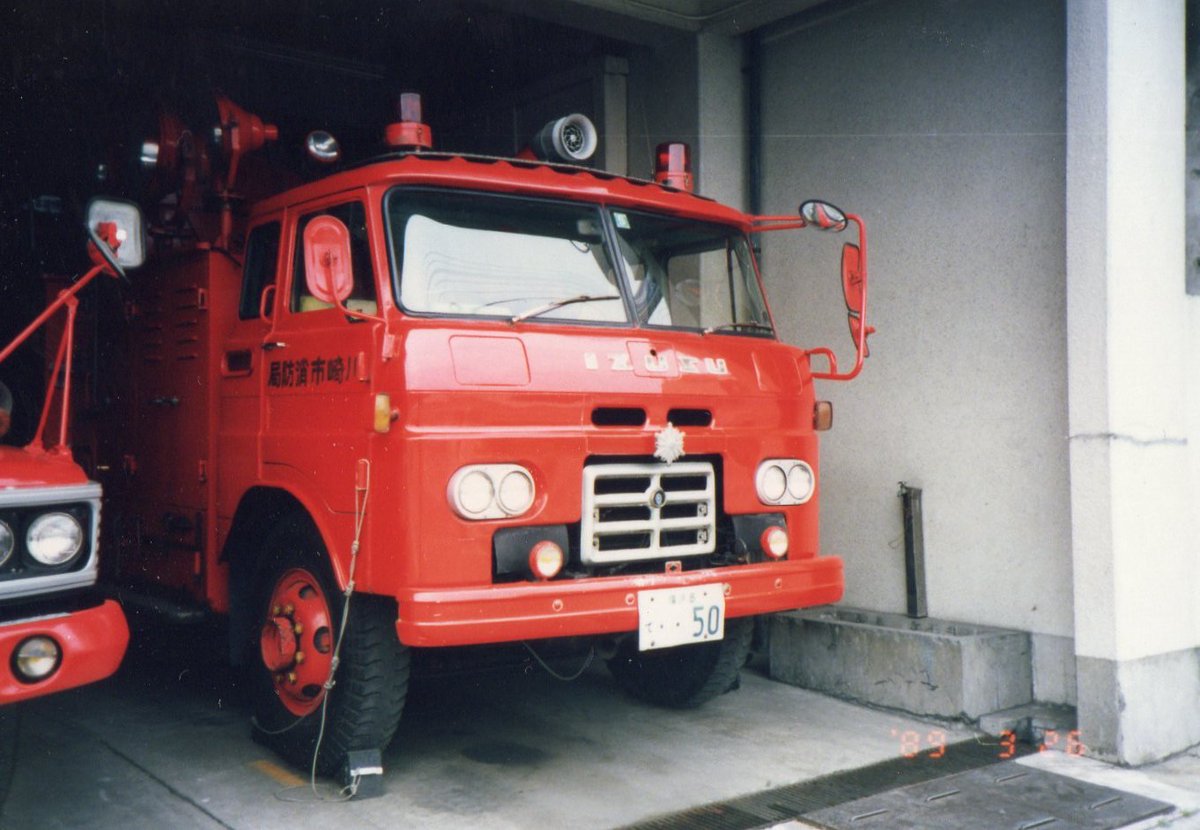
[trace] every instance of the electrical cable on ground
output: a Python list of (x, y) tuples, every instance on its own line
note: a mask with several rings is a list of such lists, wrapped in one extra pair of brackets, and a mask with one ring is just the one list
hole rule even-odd
[(594, 659), (595, 653), (595, 647), (589, 647), (589, 652), (583, 664), (576, 673), (570, 676), (563, 676), (550, 667), (528, 642), (522, 642), (522, 644), (529, 652), (543, 669), (553, 677), (564, 682), (570, 682), (579, 678), (588, 668)]

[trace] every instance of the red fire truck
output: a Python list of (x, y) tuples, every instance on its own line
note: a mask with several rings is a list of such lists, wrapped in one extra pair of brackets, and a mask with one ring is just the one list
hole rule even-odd
[[(228, 615), (233, 659), (248, 665), (258, 734), (290, 760), (332, 771), (348, 751), (386, 746), (398, 724), (406, 693), (411, 649), (522, 642), (535, 650), (569, 639), (604, 657), (619, 684), (637, 697), (667, 706), (694, 706), (731, 688), (746, 658), (755, 615), (837, 601), (844, 590), (840, 559), (819, 555), (817, 431), (830, 427), (831, 407), (814, 396), (814, 378), (854, 378), (866, 352), (866, 254), (863, 222), (822, 202), (807, 202), (795, 216), (751, 216), (693, 194), (686, 146), (663, 145), (652, 182), (583, 167), (598, 143), (593, 125), (578, 114), (550, 122), (516, 159), (436, 153), (416, 95), (404, 95), (380, 158), (343, 165), (332, 135), (309, 134), (309, 154), (332, 165), (328, 173), (276, 193), (250, 169), (250, 154), (277, 139), (277, 129), (221, 98), (217, 127), (194, 132), (167, 115), (141, 155), (165, 197), (151, 229), (157, 251), (128, 303), (129, 352), (118, 378), (114, 458), (118, 579), (141, 594)], [(853, 225), (860, 239), (843, 249), (843, 284), (856, 350), (854, 367), (840, 373), (830, 349), (797, 349), (781, 343), (765, 299), (751, 240), (759, 232), (809, 227), (838, 231)]]
[[(124, 275), (123, 267), (137, 267), (141, 256), (140, 219), (136, 206), (96, 201), (90, 206), (88, 222), (96, 266), (59, 294), (49, 307), (0, 353), (0, 364), (61, 310), (65, 309), (58, 348), (54, 349), (44, 405), (33, 438), (23, 446), (0, 444), (0, 734), (0, 802), (11, 770), (16, 703), (100, 680), (115, 672), (124, 654), (130, 636), (120, 605), (93, 593), (99, 567), (100, 485), (88, 477), (74, 459), (69, 444), (74, 325), (79, 293), (101, 274)], [(0, 439), (10, 432), (15, 401), (9, 389), (0, 381)], [(114, 255), (109, 245), (116, 246), (121, 254)]]

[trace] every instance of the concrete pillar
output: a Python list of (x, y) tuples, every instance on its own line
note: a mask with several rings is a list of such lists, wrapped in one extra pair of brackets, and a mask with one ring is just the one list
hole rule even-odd
[(747, 207), (748, 180), (746, 163), (747, 145), (742, 42), (740, 38), (716, 33), (702, 33), (697, 36), (698, 122), (697, 172), (698, 190), (704, 195), (743, 210)]
[(1078, 709), (1081, 738), (1092, 754), (1134, 765), (1152, 761), (1200, 742), (1200, 545), (1193, 535), (1198, 496), (1189, 469), (1187, 392), (1190, 332), (1184, 253), (1184, 0), (1068, 0), (1067, 233), (1069, 426)]
[(603, 145), (604, 157), (599, 165), (602, 169), (622, 175), (629, 175), (628, 144), (628, 83), (629, 67), (627, 59), (607, 56), (602, 59), (597, 76), (597, 88), (594, 94), (598, 101), (601, 121), (596, 125), (604, 138)]

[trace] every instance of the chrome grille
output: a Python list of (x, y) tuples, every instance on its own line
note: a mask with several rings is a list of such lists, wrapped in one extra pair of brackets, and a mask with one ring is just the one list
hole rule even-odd
[(581, 559), (584, 564), (606, 564), (641, 560), (664, 559), (709, 553), (715, 549), (716, 531), (715, 477), (712, 464), (705, 462), (677, 462), (669, 465), (653, 463), (598, 464), (584, 468), (581, 526)]

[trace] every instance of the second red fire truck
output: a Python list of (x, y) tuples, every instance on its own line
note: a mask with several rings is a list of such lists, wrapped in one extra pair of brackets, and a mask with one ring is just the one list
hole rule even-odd
[[(42, 314), (0, 351), (0, 377), (9, 368), (3, 361), (53, 321), (61, 322), (56, 337), (48, 334), (50, 361), (45, 399), (37, 425), (28, 441), (0, 445), (0, 801), (2, 805), (14, 759), (18, 703), (104, 679), (115, 672), (123, 657), (130, 635), (119, 604), (96, 593), (100, 556), (101, 485), (87, 475), (72, 454), (69, 440), (75, 319), (79, 293), (101, 275), (124, 276), (124, 267), (137, 267), (144, 251), (136, 207), (95, 201), (90, 207), (88, 218), (95, 266), (56, 296)], [(8, 436), (13, 423), (29, 413), (14, 412), (14, 395), (0, 380), (0, 440)], [(115, 211), (124, 221), (113, 221)]]
[[(584, 168), (598, 140), (588, 119), (572, 115), (548, 124), (519, 158), (504, 159), (435, 152), (415, 96), (404, 96), (381, 158), (342, 166), (331, 135), (309, 134), (310, 155), (336, 165), (321, 178), (274, 193), (242, 176), (249, 155), (278, 137), (275, 128), (221, 98), (217, 128), (195, 133), (168, 116), (142, 158), (170, 193), (152, 220), (156, 252), (126, 306), (130, 334), (116, 386), (111, 470), (117, 578), (143, 594), (228, 615), (233, 657), (249, 666), (257, 727), (265, 740), (294, 762), (307, 765), (319, 743), (319, 769), (332, 771), (348, 751), (386, 746), (401, 717), (413, 648), (573, 640), (603, 656), (620, 685), (639, 698), (670, 706), (694, 706), (731, 688), (746, 657), (755, 616), (839, 600), (843, 587), (841, 561), (818, 550), (818, 431), (830, 427), (831, 409), (814, 394), (814, 378), (853, 378), (866, 352), (866, 254), (863, 222), (818, 201), (789, 216), (751, 216), (693, 194), (685, 146), (664, 145), (652, 182)], [(855, 367), (840, 373), (829, 349), (797, 349), (779, 342), (750, 239), (765, 230), (850, 227), (859, 237), (843, 251), (843, 283), (856, 349)]]

